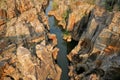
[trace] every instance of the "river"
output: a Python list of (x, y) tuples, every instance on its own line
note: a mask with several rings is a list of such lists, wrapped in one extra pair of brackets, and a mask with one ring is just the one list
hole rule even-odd
[(57, 47), (59, 48), (59, 52), (57, 58), (57, 64), (61, 67), (62, 71), (61, 80), (69, 80), (68, 73), (68, 69), (69, 63), (66, 55), (70, 52), (70, 51), (76, 44), (76, 42), (72, 41), (72, 43), (68, 43), (65, 41), (63, 39), (62, 34), (63, 36), (63, 31), (61, 27), (59, 26), (58, 25), (56, 19), (52, 16), (48, 16), (48, 13), (52, 8), (52, 0), (50, 0), (49, 3), (48, 7), (46, 9), (46, 14), (48, 17), (49, 21), (50, 29), (50, 33), (52, 33), (56, 34), (58, 42)]

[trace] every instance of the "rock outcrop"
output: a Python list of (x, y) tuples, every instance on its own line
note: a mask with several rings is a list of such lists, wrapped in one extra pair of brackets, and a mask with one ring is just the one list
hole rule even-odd
[[(63, 39), (72, 41), (69, 39), (71, 38), (74, 40), (79, 41), (78, 45), (68, 54), (68, 58), (71, 64), (69, 67), (70, 71), (69, 73), (70, 79), (71, 80), (108, 80), (108, 78), (111, 80), (119, 80), (119, 78), (117, 75), (120, 75), (120, 72), (116, 70), (119, 69), (120, 63), (119, 64), (120, 59), (118, 59), (120, 50), (120, 46), (119, 35), (120, 35), (119, 30), (119, 24), (120, 6), (120, 1), (118, 0), (90, 0), (92, 1), (86, 0), (80, 0), (82, 1), (76, 0), (77, 1), (69, 0), (61, 0), (63, 1), (54, 0), (53, 9), (53, 10), (49, 12), (49, 15), (53, 15), (58, 21), (58, 25), (59, 24), (64, 20), (64, 25), (62, 25), (66, 32), (65, 31), (65, 35), (63, 35)], [(109, 72), (117, 74), (114, 77), (114, 74), (109, 74)], [(62, 14), (65, 13), (66, 13), (66, 15)], [(68, 37), (71, 36), (70, 38)]]
[(6, 19), (7, 19), (7, 14), (5, 10), (3, 9), (1, 9), (0, 12), (0, 25), (4, 24)]
[[(87, 20), (86, 27), (81, 36), (80, 37), (78, 45), (69, 53), (68, 58), (70, 60), (71, 64), (69, 68), (70, 70), (69, 75), (71, 80), (108, 80), (119, 80), (119, 77), (116, 75), (120, 75), (120, 72), (116, 70), (119, 69), (120, 63), (120, 59), (118, 59), (119, 55), (120, 47), (119, 35), (120, 35), (118, 31), (119, 29), (119, 14), (120, 16), (119, 10), (115, 10), (111, 11), (107, 9), (106, 8), (102, 3), (106, 1), (98, 0), (99, 3), (99, 6), (96, 2), (96, 5), (91, 12)], [(107, 5), (107, 4), (108, 3), (104, 4)], [(111, 73), (111, 74), (108, 73), (112, 72)], [(116, 4), (118, 3), (113, 3)], [(80, 30), (79, 28), (78, 30)]]
[(57, 40), (56, 35), (52, 34), (49, 33), (49, 26), (48, 19), (44, 12), (49, 2), (49, 0), (1, 0), (0, 3), (0, 80), (60, 80), (61, 75), (61, 71), (62, 72), (60, 68), (56, 63), (55, 61), (59, 50), (56, 46), (57, 44)]
[[(85, 26), (86, 25), (89, 18), (89, 15), (91, 11), (94, 7), (95, 6), (94, 4), (90, 4), (83, 1), (78, 1), (66, 0), (58, 1), (54, 0), (53, 3), (54, 3), (53, 5), (53, 10), (52, 9), (49, 13), (49, 15), (53, 15), (58, 21), (58, 25), (61, 25), (63, 28), (64, 29), (70, 33), (68, 36), (68, 37), (68, 39), (65, 39), (67, 36), (65, 34), (64, 38), (65, 37), (64, 39), (67, 40), (68, 42), (71, 41), (70, 38), (78, 41), (80, 37), (83, 30), (84, 30)], [(70, 35), (73, 36), (69, 38), (69, 37)], [(54, 7), (57, 7), (57, 8), (54, 9)], [(55, 4), (58, 5), (56, 6), (54, 4)]]
[[(63, 39), (69, 42), (73, 40), (78, 41), (78, 43), (75, 47), (67, 56), (70, 62), (69, 69), (69, 74), (70, 80), (119, 80), (120, 78), (120, 22), (120, 0), (53, 0), (53, 6), (52, 4), (53, 9), (50, 11), (48, 15), (53, 15), (58, 21), (58, 25), (62, 26), (65, 32), (63, 34)], [(62, 72), (60, 68), (56, 63), (57, 56), (59, 49), (56, 47), (57, 43), (57, 39), (55, 34), (49, 34), (49, 27), (48, 20), (45, 14), (45, 10), (47, 5), (49, 1), (47, 0), (1, 0), (0, 3), (0, 80), (60, 80), (61, 72)]]

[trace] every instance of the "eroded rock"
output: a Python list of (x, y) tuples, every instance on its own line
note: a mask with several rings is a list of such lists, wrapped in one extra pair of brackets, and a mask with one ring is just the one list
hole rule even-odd
[[(116, 30), (119, 30), (119, 24), (116, 22), (119, 21), (119, 11), (112, 12), (108, 12), (103, 6), (98, 6), (97, 4), (93, 10), (90, 15), (88, 22), (87, 21), (87, 26), (80, 38), (79, 41), (78, 45), (69, 53), (68, 58), (71, 62), (72, 63), (69, 74), (71, 80), (85, 80), (91, 79), (92, 80), (96, 79), (100, 80), (104, 80), (108, 79), (108, 74), (107, 70), (108, 72), (111, 68), (112, 67), (118, 68), (119, 64), (120, 66), (119, 62), (120, 60), (117, 59), (115, 60), (116, 64), (114, 64), (114, 57), (119, 57), (120, 46), (119, 48), (118, 44), (120, 44), (118, 37), (119, 39), (119, 32)], [(84, 68), (87, 66), (88, 68), (88, 70), (84, 70), (83, 73), (79, 73), (82, 71), (80, 67), (78, 68), (79, 63), (81, 65), (85, 65)], [(109, 77), (112, 80), (113, 78), (113, 76)], [(119, 74), (119, 72), (115, 74)], [(79, 28), (78, 30), (80, 30)], [(79, 35), (78, 33), (77, 35)], [(117, 80), (117, 76), (116, 79)], [(114, 70), (113, 71), (114, 73)]]
[[(56, 46), (57, 44), (57, 40), (56, 35), (52, 34), (49, 33), (49, 28), (48, 19), (44, 11), (45, 11), (46, 7), (48, 3), (48, 0), (26, 0), (28, 1), (22, 0), (8, 0), (10, 1), (4, 0), (6, 1), (0, 1), (0, 16), (1, 16), (0, 23), (0, 68), (0, 80), (44, 80), (51, 79), (56, 80), (60, 80), (61, 74), (62, 73), (61, 69), (55, 62), (59, 50)], [(3, 4), (5, 5), (1, 5), (1, 4)]]
[(6, 10), (2, 9), (0, 9), (0, 25), (4, 24), (5, 23), (7, 19), (7, 15)]
[[(33, 80), (36, 80), (34, 75), (35, 73), (34, 65), (31, 59), (31, 53), (28, 51), (30, 50), (28, 50), (23, 47), (18, 47), (16, 55), (17, 55), (18, 62), (19, 62), (21, 66), (20, 65), (20, 70), (23, 75), (25, 78), (29, 78)], [(33, 76), (33, 78), (30, 77)]]

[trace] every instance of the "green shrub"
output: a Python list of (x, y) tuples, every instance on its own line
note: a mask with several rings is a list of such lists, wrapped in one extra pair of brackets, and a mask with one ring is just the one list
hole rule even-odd
[(70, 35), (70, 32), (66, 30), (64, 30), (63, 33), (65, 35)]
[(120, 11), (120, 1), (118, 0), (105, 0), (104, 5), (106, 9), (107, 10), (111, 12), (111, 10), (112, 12), (114, 8), (115, 11)]
[(52, 10), (54, 10), (58, 9), (59, 6), (58, 5), (56, 2), (53, 2), (52, 5)]
[(105, 0), (105, 6), (106, 10), (110, 11), (114, 10), (113, 9), (114, 3), (113, 5), (114, 1), (115, 0)]
[(66, 11), (62, 14), (62, 18), (65, 20), (66, 19), (68, 15), (67, 11)]
[(112, 12), (113, 9), (112, 6), (110, 6), (106, 5), (106, 9), (111, 12)]
[(69, 16), (69, 13), (72, 11), (69, 9), (67, 9), (62, 15), (63, 20), (66, 21), (66, 20)]

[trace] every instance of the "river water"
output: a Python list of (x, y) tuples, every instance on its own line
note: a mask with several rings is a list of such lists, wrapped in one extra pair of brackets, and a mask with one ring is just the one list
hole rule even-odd
[[(58, 42), (57, 48), (58, 46), (59, 50), (59, 51), (57, 59), (57, 64), (61, 67), (62, 71), (61, 80), (69, 80), (68, 73), (68, 61), (66, 56), (67, 54), (67, 44), (62, 38), (62, 33), (63, 35), (62, 30), (60, 27), (60, 26), (57, 25), (57, 22), (53, 16), (49, 16), (49, 21), (50, 29), (50, 33), (52, 33), (56, 34)], [(46, 15), (48, 15), (48, 13), (52, 8), (52, 0), (50, 0), (49, 3), (49, 4), (46, 10)]]
[(56, 34), (58, 42), (57, 47), (59, 48), (59, 52), (57, 58), (57, 64), (61, 67), (62, 71), (61, 80), (69, 80), (68, 73), (68, 69), (69, 63), (66, 55), (72, 50), (72, 47), (73, 49), (76, 44), (77, 46), (77, 42), (73, 41), (69, 43), (68, 43), (65, 41), (63, 39), (62, 34), (63, 36), (63, 31), (61, 27), (59, 26), (58, 25), (56, 20), (53, 16), (49, 16), (48, 17), (48, 13), (52, 8), (52, 0), (50, 0), (49, 3), (48, 7), (46, 9), (46, 15), (47, 15), (49, 20), (50, 32), (51, 33), (52, 33)]

